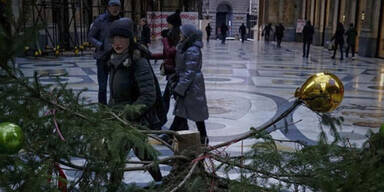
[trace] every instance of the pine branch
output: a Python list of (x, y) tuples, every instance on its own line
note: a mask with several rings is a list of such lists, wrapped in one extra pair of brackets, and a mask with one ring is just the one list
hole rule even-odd
[(171, 190), (171, 192), (175, 192), (181, 188), (185, 183), (192, 175), (192, 174), (195, 170), (199, 162), (200, 161), (195, 161), (197, 162), (194, 162), (192, 167), (181, 183), (178, 184), (175, 188)]
[[(311, 175), (306, 175), (288, 174), (276, 174), (272, 173), (257, 169), (253, 167), (239, 163), (235, 161), (230, 161), (223, 158), (217, 155), (210, 153), (211, 157), (217, 161), (219, 161), (219, 162), (233, 166), (234, 166), (252, 171), (266, 176), (272, 178), (279, 180), (283, 180), (282, 179), (281, 177), (300, 178), (304, 178), (311, 177)], [(285, 182), (288, 180), (284, 181)]]
[(287, 116), (292, 112), (300, 105), (302, 104), (302, 101), (300, 100), (296, 100), (290, 108), (289, 108), (278, 117), (274, 120), (266, 125), (263, 126), (259, 128), (249, 131), (245, 134), (244, 135), (237, 138), (220, 144), (213, 146), (208, 147), (207, 151), (212, 151), (225, 146), (231, 145), (238, 142), (246, 139), (256, 134), (266, 130), (268, 128)]
[(157, 141), (161, 142), (161, 143), (172, 151), (174, 151), (173, 147), (169, 144), (163, 140), (156, 136), (149, 134), (148, 133), (148, 137), (155, 139)]
[(125, 167), (124, 172), (135, 171), (143, 170), (147, 170), (152, 167), (156, 165), (157, 164), (164, 164), (170, 161), (177, 160), (182, 160), (189, 161), (190, 159), (188, 157), (180, 155), (174, 155), (176, 156), (171, 156), (160, 160), (158, 161), (153, 161), (150, 163), (146, 165), (139, 167), (134, 167), (126, 168)]

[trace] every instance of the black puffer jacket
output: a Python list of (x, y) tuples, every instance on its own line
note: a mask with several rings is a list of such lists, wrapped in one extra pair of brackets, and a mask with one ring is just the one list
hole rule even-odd
[(166, 120), (166, 116), (164, 113), (164, 107), (162, 102), (160, 88), (156, 77), (153, 72), (152, 68), (146, 58), (142, 56), (144, 53), (136, 49), (132, 57), (128, 53), (118, 56), (112, 52), (109, 60), (110, 72), (110, 105), (114, 106), (119, 105), (124, 105), (128, 104), (133, 105), (143, 105), (145, 106), (139, 119), (134, 119), (145, 125), (152, 129), (160, 129)]

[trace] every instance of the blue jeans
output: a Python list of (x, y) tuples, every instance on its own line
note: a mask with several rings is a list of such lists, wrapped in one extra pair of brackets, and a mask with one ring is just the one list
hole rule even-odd
[(99, 87), (98, 94), (98, 102), (105, 105), (107, 104), (107, 88), (108, 78), (109, 70), (108, 72), (107, 62), (103, 60), (99, 59), (97, 61), (97, 78)]

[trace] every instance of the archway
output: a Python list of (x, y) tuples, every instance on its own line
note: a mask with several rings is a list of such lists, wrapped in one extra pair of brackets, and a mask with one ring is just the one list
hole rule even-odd
[(229, 29), (228, 33), (229, 37), (231, 34), (232, 16), (232, 7), (227, 3), (222, 3), (218, 5), (216, 15), (216, 35), (219, 35), (220, 33), (219, 28), (224, 24), (226, 24), (227, 25)]

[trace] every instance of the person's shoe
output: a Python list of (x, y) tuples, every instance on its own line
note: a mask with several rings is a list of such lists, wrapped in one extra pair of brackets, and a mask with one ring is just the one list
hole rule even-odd
[(340, 60), (343, 60), (343, 57), (341, 57)]

